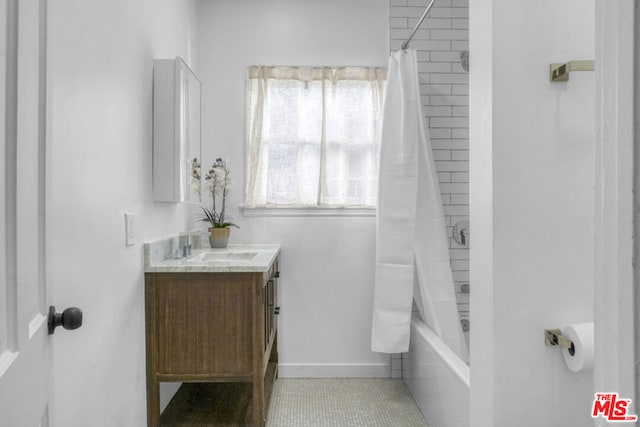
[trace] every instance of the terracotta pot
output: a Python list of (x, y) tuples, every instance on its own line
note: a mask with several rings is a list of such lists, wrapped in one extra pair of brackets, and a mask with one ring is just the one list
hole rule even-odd
[(230, 227), (221, 228), (217, 228), (213, 227), (208, 229), (210, 233), (209, 238), (211, 248), (227, 248), (230, 232)]

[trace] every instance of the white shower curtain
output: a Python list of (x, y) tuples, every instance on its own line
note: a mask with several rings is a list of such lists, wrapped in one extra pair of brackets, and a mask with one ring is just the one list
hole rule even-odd
[(372, 337), (372, 351), (395, 353), (408, 351), (412, 303), (414, 298), (422, 319), (464, 360), (468, 361), (468, 355), (461, 331), (457, 309), (441, 197), (430, 144), (423, 121), (415, 49), (394, 52), (389, 58), (388, 75), (383, 114), (380, 152), (375, 283)]

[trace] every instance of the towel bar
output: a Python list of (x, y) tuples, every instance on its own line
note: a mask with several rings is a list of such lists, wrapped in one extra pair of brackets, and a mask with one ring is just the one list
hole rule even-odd
[(550, 81), (554, 82), (569, 81), (569, 73), (573, 71), (594, 71), (594, 60), (576, 60), (565, 63), (554, 63), (550, 64)]

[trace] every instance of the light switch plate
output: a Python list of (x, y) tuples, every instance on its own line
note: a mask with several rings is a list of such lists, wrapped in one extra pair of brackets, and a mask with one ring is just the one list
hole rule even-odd
[(134, 224), (135, 220), (135, 216), (133, 213), (125, 212), (125, 238), (126, 246), (133, 246), (135, 243), (135, 228)]

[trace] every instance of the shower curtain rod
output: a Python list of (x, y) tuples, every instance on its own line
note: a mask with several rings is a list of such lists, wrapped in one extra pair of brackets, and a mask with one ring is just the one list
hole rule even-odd
[(435, 0), (431, 0), (430, 4), (427, 7), (425, 11), (419, 20), (417, 24), (409, 36), (401, 46), (401, 50), (405, 50), (422, 23), (435, 3)]

